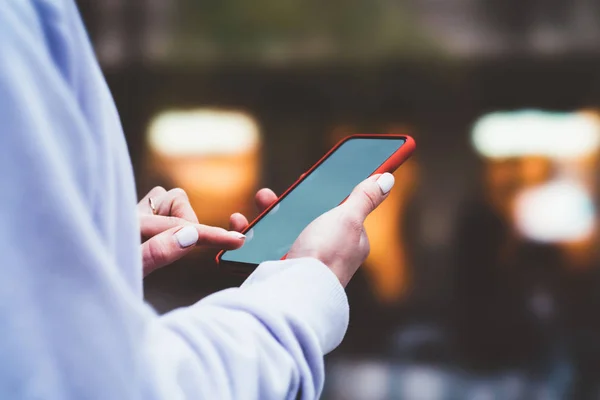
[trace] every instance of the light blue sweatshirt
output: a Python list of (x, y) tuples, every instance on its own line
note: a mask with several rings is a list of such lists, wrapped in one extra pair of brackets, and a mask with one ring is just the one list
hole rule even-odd
[(286, 399), (319, 397), (324, 381), (323, 355), (339, 345), (348, 325), (348, 305), (344, 289), (327, 267), (314, 259), (303, 259), (263, 263), (241, 288), (223, 290), (193, 305), (159, 317), (143, 300), (140, 241), (133, 176), (126, 145), (114, 104), (96, 61), (77, 10), (72, 0), (3, 0), (0, 13), (0, 399)]

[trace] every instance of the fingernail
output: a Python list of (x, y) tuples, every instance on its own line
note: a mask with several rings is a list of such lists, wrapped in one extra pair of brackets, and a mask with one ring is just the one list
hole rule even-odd
[(394, 186), (395, 180), (394, 176), (390, 173), (384, 173), (376, 181), (380, 188), (383, 194), (387, 194), (392, 188)]
[(238, 232), (232, 231), (230, 231), (229, 234), (235, 238), (238, 239), (244, 239), (247, 237), (243, 234)]
[(197, 243), (199, 236), (198, 232), (194, 226), (186, 226), (181, 229), (175, 233), (175, 237), (177, 241), (181, 248), (186, 248), (193, 245)]

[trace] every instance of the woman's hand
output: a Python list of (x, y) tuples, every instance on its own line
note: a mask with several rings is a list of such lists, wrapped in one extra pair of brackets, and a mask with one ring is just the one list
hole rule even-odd
[(384, 201), (394, 184), (394, 175), (387, 173), (374, 176), (360, 183), (343, 204), (324, 214), (311, 223), (300, 235), (293, 245), (288, 254), (287, 259), (306, 257), (316, 258), (329, 267), (345, 287), (369, 254), (370, 248), (363, 224), (367, 216)]
[[(138, 204), (138, 211), (140, 223), (142, 243), (143, 269), (144, 276), (183, 257), (196, 245), (221, 249), (236, 249), (243, 245), (245, 236), (240, 233), (248, 224), (248, 220), (242, 214), (236, 213), (230, 217), (230, 231), (220, 228), (200, 224), (184, 190), (180, 189), (174, 189), (167, 191), (161, 187), (154, 187)], [(278, 199), (270, 189), (261, 189), (256, 196), (256, 203), (261, 212)]]

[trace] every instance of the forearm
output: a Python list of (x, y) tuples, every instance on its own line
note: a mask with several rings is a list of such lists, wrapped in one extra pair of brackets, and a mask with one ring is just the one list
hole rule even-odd
[[(194, 392), (203, 394), (205, 398), (242, 399), (272, 399), (295, 398), (299, 392), (306, 399), (317, 398), (322, 390), (324, 378), (323, 356), (338, 345), (346, 331), (348, 320), (348, 305), (343, 289), (335, 276), (320, 262), (309, 259), (262, 264), (241, 288), (222, 291), (211, 296), (191, 307), (178, 310), (161, 317), (161, 323), (167, 330), (158, 330), (152, 338), (153, 364), (162, 370), (158, 376), (173, 378), (173, 371), (185, 367), (184, 376), (189, 376), (183, 386), (193, 391), (187, 395), (193, 397)], [(165, 347), (166, 341), (174, 345)], [(168, 366), (169, 371), (165, 371), (162, 366)]]

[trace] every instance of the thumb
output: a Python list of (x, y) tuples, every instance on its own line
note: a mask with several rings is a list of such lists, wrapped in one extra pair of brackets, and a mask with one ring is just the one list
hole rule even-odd
[(342, 206), (349, 210), (354, 215), (362, 221), (383, 202), (394, 185), (395, 181), (394, 176), (390, 173), (386, 173), (379, 175), (375, 175), (360, 183), (352, 192)]
[(167, 265), (177, 260), (187, 254), (196, 245), (228, 249), (234, 249), (240, 247), (244, 242), (244, 235), (236, 232), (230, 232), (225, 229), (197, 224), (192, 224), (182, 227), (180, 226), (169, 229), (153, 237), (142, 244), (142, 249), (144, 276), (156, 269)]

